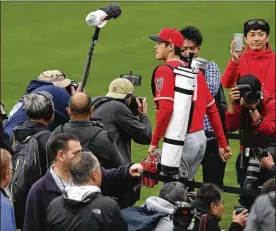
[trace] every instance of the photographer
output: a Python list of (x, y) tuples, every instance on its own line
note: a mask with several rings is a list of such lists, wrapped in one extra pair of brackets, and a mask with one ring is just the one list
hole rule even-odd
[(248, 74), (252, 74), (256, 76), (260, 81), (264, 89), (270, 93), (273, 98), (275, 98), (275, 52), (271, 50), (271, 47), (269, 41), (270, 28), (269, 23), (262, 19), (250, 19), (244, 23), (244, 35), (247, 46), (244, 52), (240, 51), (235, 51), (235, 41), (232, 41), (231, 46), (230, 52), (232, 56), (228, 63), (225, 71), (222, 77), (221, 81), (223, 86), (227, 88), (234, 87), (238, 79)]
[[(33, 92), (38, 92), (45, 91), (52, 95), (53, 99), (53, 102), (55, 106), (55, 112), (54, 121), (48, 125), (49, 130), (52, 131), (59, 125), (63, 124), (69, 120), (68, 113), (67, 115), (66, 108), (68, 104), (70, 96), (66, 89), (70, 88), (71, 91), (75, 91), (74, 87), (71, 84), (71, 80), (66, 78), (65, 73), (57, 70), (50, 70), (44, 72), (39, 75), (38, 79), (32, 80), (31, 81), (26, 89), (26, 94)], [(27, 120), (27, 116), (25, 112), (22, 107), (23, 96), (13, 107), (8, 116), (7, 121), (5, 121), (4, 128), (5, 132), (9, 135), (9, 141), (12, 142), (13, 132), (13, 128), (20, 123)]]
[[(225, 116), (226, 129), (229, 131), (233, 131), (240, 130), (241, 138), (245, 135), (253, 135), (250, 143), (245, 143), (241, 139), (241, 150), (242, 154), (239, 155), (237, 159), (236, 166), (238, 182), (241, 187), (256, 189), (260, 185), (268, 179), (272, 177), (272, 174), (266, 169), (261, 169), (261, 165), (260, 162), (254, 153), (256, 153), (257, 148), (265, 148), (269, 145), (265, 142), (258, 142), (258, 137), (265, 136), (275, 136), (275, 101), (266, 91), (262, 91), (261, 83), (259, 79), (252, 75), (246, 75), (239, 79), (237, 83), (237, 87), (232, 88), (230, 92), (229, 104)], [(248, 197), (241, 197), (240, 203), (247, 207), (249, 209), (251, 206), (254, 198)], [(259, 166), (259, 168), (253, 171), (247, 171), (248, 165)], [(251, 154), (249, 159), (245, 160), (245, 155), (248, 149)], [(249, 86), (246, 90), (242, 89), (245, 85)]]
[[(197, 209), (200, 214), (200, 219), (196, 219), (195, 225), (193, 231), (221, 231), (218, 222), (222, 219), (222, 215), (224, 210), (224, 203), (221, 190), (215, 185), (211, 183), (206, 183), (200, 188), (196, 194), (195, 200), (192, 202), (191, 207)], [(229, 231), (242, 231), (245, 225), (247, 216), (249, 216), (246, 209), (237, 215), (235, 210), (233, 213), (232, 222), (230, 226)]]
[[(131, 139), (140, 144), (149, 144), (151, 140), (152, 132), (151, 124), (149, 119), (147, 115), (147, 103), (144, 97), (142, 102), (137, 98), (133, 95), (134, 87), (130, 81), (126, 79), (122, 78), (117, 78), (111, 82), (109, 87), (109, 91), (106, 96), (101, 98), (94, 104), (94, 108), (93, 117), (99, 119), (101, 123), (103, 123), (105, 130), (112, 130), (116, 136), (117, 144), (119, 150), (122, 155), (124, 160), (127, 164), (131, 162)], [(140, 117), (138, 120), (136, 116)]]

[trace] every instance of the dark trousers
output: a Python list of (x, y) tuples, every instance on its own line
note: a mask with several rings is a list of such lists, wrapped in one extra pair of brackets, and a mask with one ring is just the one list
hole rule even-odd
[[(244, 187), (244, 183), (246, 178), (247, 166), (243, 167), (241, 165), (241, 154), (239, 154), (236, 161), (236, 166), (237, 182), (240, 186), (242, 188)], [(268, 169), (262, 168), (259, 174), (258, 180), (257, 183), (258, 186), (262, 186), (267, 180), (273, 178), (273, 173), (271, 173)], [(251, 196), (244, 196), (240, 195), (239, 203), (243, 206), (245, 206), (249, 211), (253, 203), (256, 198)]]
[(216, 139), (212, 139), (212, 140), (207, 141), (206, 151), (205, 152), (204, 157), (202, 161), (203, 175), (203, 183), (213, 183), (219, 186), (223, 186), (223, 182), (225, 171), (226, 163), (224, 163), (221, 159), (219, 155), (219, 149), (218, 144)]

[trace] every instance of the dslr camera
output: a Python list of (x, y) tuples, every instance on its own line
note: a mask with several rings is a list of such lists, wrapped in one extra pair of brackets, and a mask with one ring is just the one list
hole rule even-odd
[[(237, 85), (234, 87), (238, 88), (238, 89), (240, 93), (240, 97), (243, 97), (246, 103), (250, 105), (257, 103), (257, 101), (263, 99), (263, 95), (262, 91), (259, 91), (253, 92), (249, 84), (245, 84), (241, 85)], [(240, 104), (239, 100), (236, 100), (235, 103), (236, 105)]]
[(268, 149), (256, 148), (245, 148), (244, 155), (245, 157), (249, 158), (247, 165), (246, 177), (245, 180), (244, 184), (244, 188), (247, 189), (252, 190), (250, 189), (258, 190), (259, 184), (258, 186), (258, 181), (259, 177), (262, 167), (260, 160), (261, 158), (266, 157), (268, 156), (269, 152), (269, 150)]
[(200, 219), (200, 215), (198, 211), (194, 208), (191, 208), (191, 206), (188, 202), (178, 201), (176, 202), (175, 203), (176, 209), (173, 215), (173, 219), (174, 231), (187, 230), (193, 230), (195, 221), (195, 219)]
[[(134, 86), (141, 86), (142, 84), (142, 76), (140, 75), (136, 75), (132, 73), (132, 71), (129, 72), (131, 73), (126, 74), (122, 74), (121, 73), (120, 78), (124, 78), (129, 80), (133, 85)], [(137, 116), (139, 115), (138, 110), (138, 105), (136, 101), (137, 98), (139, 100), (142, 105), (143, 103), (143, 97), (138, 97), (133, 95), (130, 103), (129, 108), (135, 116)]]
[(77, 90), (79, 86), (79, 85), (76, 81), (72, 80), (70, 84), (70, 85), (65, 88), (67, 92), (71, 95), (72, 95), (71, 88), (72, 85), (76, 91)]

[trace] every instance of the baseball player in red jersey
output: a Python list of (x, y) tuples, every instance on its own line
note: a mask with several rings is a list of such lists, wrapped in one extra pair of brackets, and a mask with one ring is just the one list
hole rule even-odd
[[(157, 112), (156, 117), (157, 120), (150, 147), (149, 146), (148, 153), (153, 156), (153, 152), (158, 146), (160, 139), (164, 137), (173, 112), (175, 85), (175, 75), (171, 67), (176, 68), (181, 65), (186, 66), (188, 65), (180, 60), (181, 49), (184, 42), (184, 38), (180, 32), (174, 29), (169, 28), (165, 28), (160, 31), (159, 36), (150, 36), (151, 39), (157, 42), (155, 47), (156, 53), (156, 59), (163, 60), (165, 65), (160, 65), (155, 69), (152, 84), (155, 97), (154, 101)], [(206, 139), (204, 131), (203, 120), (206, 112), (212, 116), (211, 123), (214, 128), (218, 139), (220, 150), (220, 156), (225, 161), (229, 159), (232, 155), (223, 132), (223, 130), (218, 112), (212, 96), (206, 84), (203, 74), (199, 71), (197, 79), (197, 86), (193, 97), (194, 103), (194, 107), (190, 130), (189, 130), (184, 143), (184, 151), (182, 157), (180, 168), (180, 174), (181, 178), (193, 179), (204, 154), (206, 145)], [(189, 134), (192, 140), (196, 141), (198, 147), (190, 147)], [(177, 169), (169, 169), (168, 172), (173, 173)], [(202, 144), (198, 143), (198, 140), (202, 140)]]

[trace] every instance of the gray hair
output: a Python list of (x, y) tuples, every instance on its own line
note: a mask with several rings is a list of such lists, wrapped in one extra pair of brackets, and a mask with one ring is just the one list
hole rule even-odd
[(89, 182), (91, 178), (91, 173), (96, 170), (100, 168), (100, 165), (97, 159), (92, 153), (93, 152), (81, 152), (74, 157), (70, 163), (69, 169), (72, 178), (73, 184), (78, 185), (82, 185)]
[(45, 91), (40, 91), (42, 92), (34, 92), (24, 95), (23, 100), (23, 107), (27, 115), (30, 119), (41, 119), (50, 120), (52, 117), (54, 112), (52, 108), (54, 104), (52, 99), (52, 95)]
[(159, 197), (170, 202), (174, 204), (177, 201), (187, 201), (188, 196), (188, 192), (184, 184), (183, 184), (179, 182), (172, 182), (165, 184), (164, 187), (163, 187), (160, 192)]

